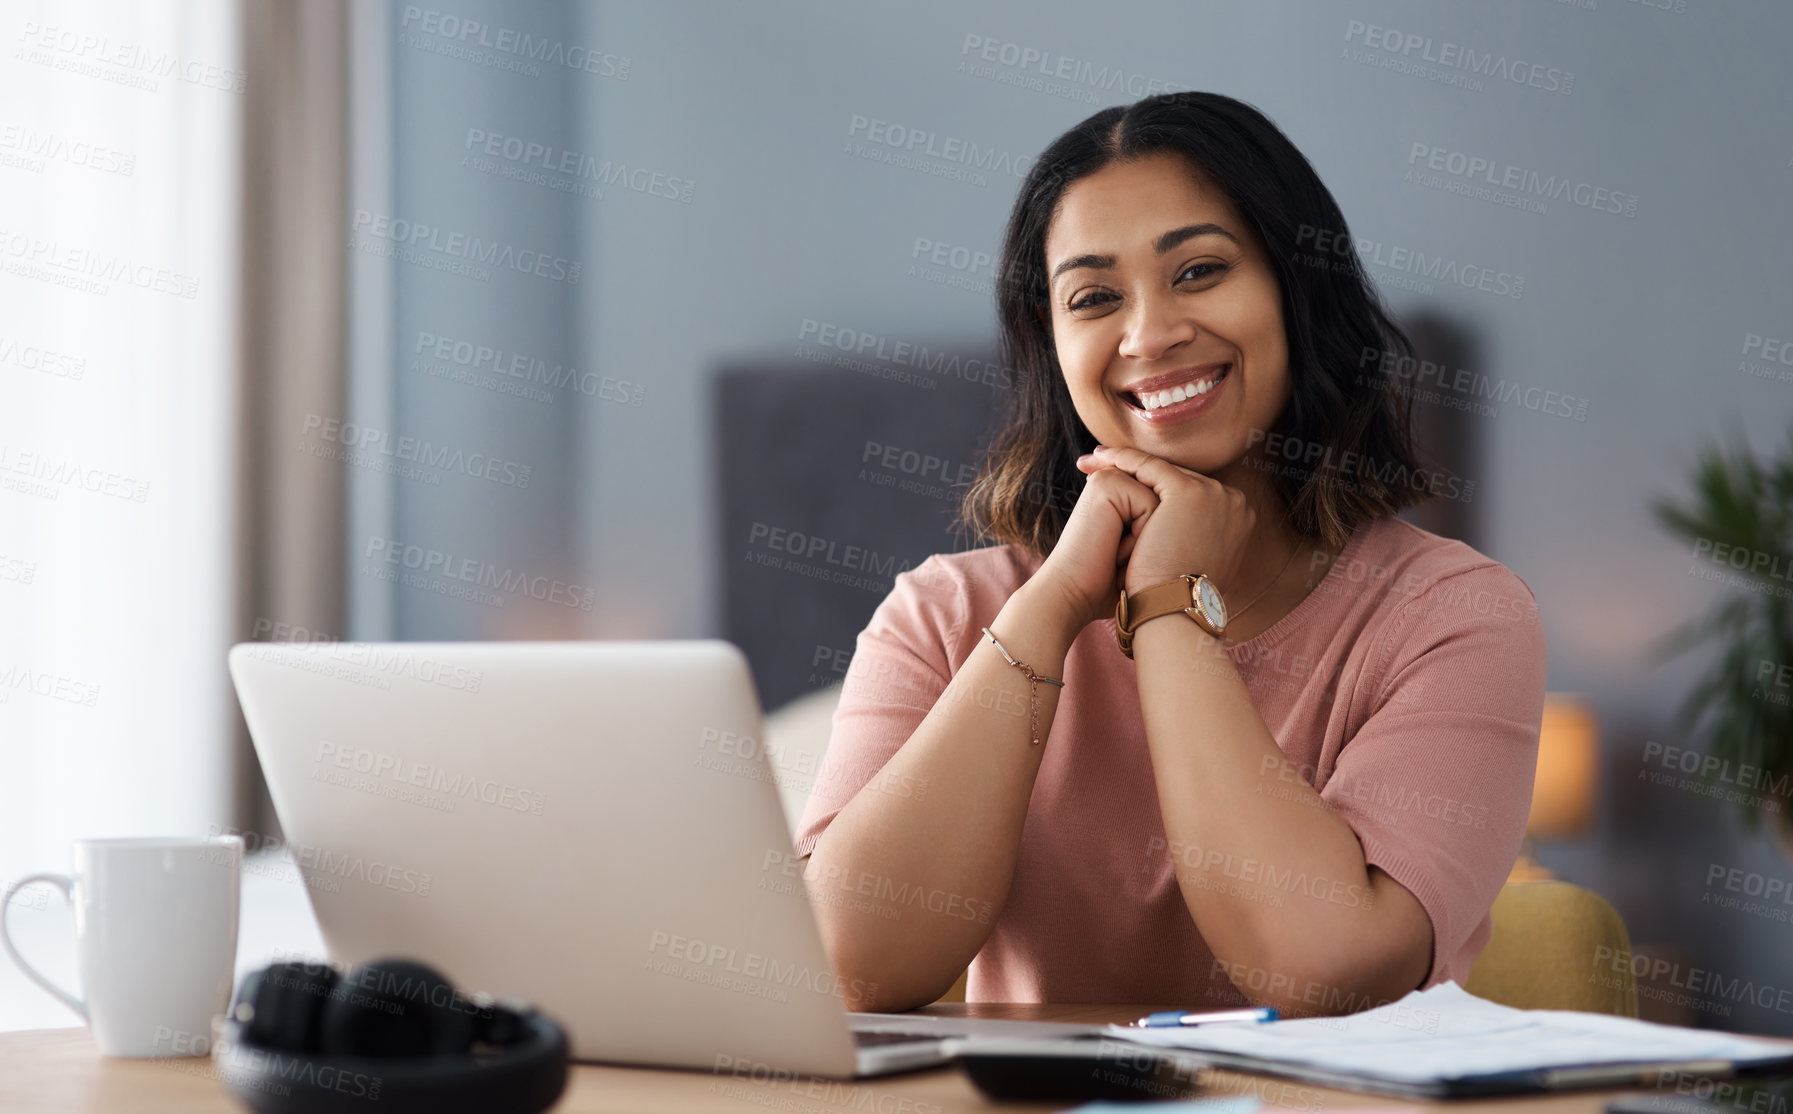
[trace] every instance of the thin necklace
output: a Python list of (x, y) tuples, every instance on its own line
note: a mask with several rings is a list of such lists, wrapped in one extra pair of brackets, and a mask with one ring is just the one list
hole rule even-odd
[(1281, 578), (1293, 561), (1295, 557), (1303, 548), (1302, 544), (1298, 541), (1297, 545), (1292, 551), (1284, 566), (1268, 584), (1244, 606), (1232, 614), (1228, 621), (1229, 625), (1263, 597)]

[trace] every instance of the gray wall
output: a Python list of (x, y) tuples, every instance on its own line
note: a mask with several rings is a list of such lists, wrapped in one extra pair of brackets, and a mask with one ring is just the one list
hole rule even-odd
[[(1548, 627), (1551, 689), (1585, 693), (1603, 719), (1604, 783), (1597, 832), (1577, 845), (1543, 849), (1545, 862), (1614, 900), (1639, 942), (1677, 949), (1684, 981), (1716, 975), (1793, 988), (1786, 924), (1709, 905), (1706, 877), (1715, 864), (1787, 878), (1790, 865), (1716, 802), (1640, 782), (1646, 742), (1681, 744), (1667, 722), (1697, 663), (1652, 664), (1644, 649), (1665, 628), (1717, 598), (1645, 510), (1651, 495), (1680, 489), (1686, 460), (1733, 419), (1762, 447), (1777, 443), (1793, 410), (1793, 386), (1739, 371), (1745, 335), (1793, 336), (1789, 251), (1793, 9), (1781, 3), (1701, 0), (1470, 3), (1168, 2), (1126, 5), (919, 2), (893, 5), (646, 1), (587, 6), (565, 26), (549, 7), (475, 5), (500, 24), (558, 34), (628, 59), (627, 78), (579, 72), (529, 79), (462, 64), (460, 78), (523, 94), (408, 102), (437, 159), (413, 179), (458, 173), (437, 151), (476, 118), (499, 132), (556, 137), (601, 160), (692, 182), (688, 202), (612, 184), (592, 200), (464, 176), (450, 187), (550, 236), (577, 230), (566, 251), (589, 266), (579, 287), (512, 292), (519, 342), (573, 354), (596, 372), (644, 385), (639, 406), (593, 398), (571, 400), (568, 428), (543, 417), (493, 419), (554, 464), (558, 493), (495, 514), (596, 595), (575, 629), (591, 637), (684, 637), (720, 632), (714, 555), (748, 539), (719, 536), (709, 449), (709, 379), (723, 363), (776, 363), (806, 349), (805, 320), (915, 343), (992, 336), (991, 298), (974, 280), (971, 290), (911, 274), (918, 239), (994, 255), (1019, 176), (996, 168), (969, 182), (858, 157), (855, 116), (931, 131), (1024, 160), (1089, 112), (1168, 86), (1222, 91), (1260, 106), (1310, 158), (1378, 259), (1418, 252), (1494, 273), (1513, 296), (1370, 267), (1400, 317), (1430, 316), (1469, 341), (1473, 373), (1503, 386), (1558, 391), (1579, 418), (1500, 401), (1476, 416), (1480, 545), (1535, 589)], [(1539, 213), (1409, 179), (1417, 144), (1602, 189), (1595, 205), (1559, 197)], [(1485, 76), (1480, 88), (1434, 81), (1393, 68), (1453, 45), (1539, 66), (1538, 87)], [(1030, 88), (1023, 71), (964, 52), (969, 35), (1124, 74), (1116, 89), (1054, 78)], [(1793, 1034), (1793, 1015), (1705, 991), (1692, 1022)], [(1431, 40), (1403, 55), (1359, 24)], [(468, 629), (468, 620), (419, 618), (402, 633)], [(454, 504), (427, 533), (460, 538)], [(1632, 213), (1604, 212), (1607, 191), (1636, 201)], [(492, 313), (474, 298), (448, 304), (446, 313)], [(481, 327), (511, 343), (506, 324), (482, 319)]]
[[(361, 9), (354, 103), (358, 133), (351, 222), (355, 428), (337, 438), (364, 451), (350, 464), (351, 508), (346, 557), (353, 637), (414, 639), (553, 638), (572, 636), (595, 610), (595, 596), (579, 578), (578, 515), (589, 484), (578, 468), (581, 405), (596, 398), (603, 385), (580, 361), (579, 321), (590, 298), (584, 246), (585, 198), (533, 182), (534, 163), (581, 147), (581, 70), (543, 64), (533, 76), (470, 58), (480, 35), (461, 36), (464, 21), (527, 33), (556, 46), (578, 42), (575, 12), (559, 4), (461, 0), (445, 7), (402, 5)], [(487, 51), (480, 57), (515, 60), (503, 51)]]

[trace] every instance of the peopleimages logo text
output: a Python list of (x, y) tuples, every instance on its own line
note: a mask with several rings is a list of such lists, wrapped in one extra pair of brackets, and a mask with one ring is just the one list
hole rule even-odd
[(311, 413), (302, 420), (301, 434), (350, 449), (495, 482), (505, 486), (528, 488), (532, 466), (477, 452), (471, 453), (407, 435), (394, 436), (391, 432), (367, 425)]
[(591, 611), (595, 605), (595, 592), (590, 588), (539, 575), (530, 575), (511, 568), (501, 568), (488, 561), (446, 553), (435, 549), (376, 536), (369, 539), (362, 557), (422, 573), (553, 603), (584, 611)]
[(935, 132), (860, 114), (851, 114), (848, 136), (912, 155), (922, 155), (949, 163), (1020, 176), (1026, 174), (1033, 161), (1032, 156), (1016, 154), (959, 137), (939, 135)]
[(1421, 141), (1411, 143), (1408, 159), (1409, 166), (1419, 166), (1469, 182), (1515, 191), (1534, 198), (1568, 201), (1576, 206), (1630, 217), (1636, 215), (1639, 199), (1637, 195), (1563, 175), (1545, 174), (1488, 157), (1466, 153)]
[(471, 798), (512, 811), (541, 815), (545, 807), (545, 793), (531, 791), (503, 782), (462, 771), (452, 771), (445, 767), (325, 740), (320, 742), (313, 760), (314, 768), (331, 766), (375, 779), (421, 788), (457, 799)]
[(514, 270), (544, 278), (578, 284), (582, 275), (582, 264), (576, 261), (508, 244), (482, 240), (477, 236), (358, 209), (353, 220), (353, 231), (402, 247), (432, 251), (449, 258)]
[(486, 23), (415, 5), (406, 5), (400, 23), (401, 28), (427, 33), (462, 46), (476, 47), (534, 62), (562, 66), (620, 80), (628, 80), (632, 58), (576, 44), (569, 46), (563, 41)]
[(1479, 51), (1467, 45), (1351, 19), (1347, 23), (1345, 41), (1406, 60), (1416, 60), (1447, 70), (1454, 70), (1567, 95), (1572, 92), (1575, 74), (1571, 71), (1489, 51)]
[(451, 337), (419, 331), (412, 354), (444, 361), (475, 371), (488, 371), (495, 375), (557, 390), (570, 389), (587, 396), (634, 407), (643, 406), (645, 384), (598, 374), (560, 363), (550, 365), (543, 359)]

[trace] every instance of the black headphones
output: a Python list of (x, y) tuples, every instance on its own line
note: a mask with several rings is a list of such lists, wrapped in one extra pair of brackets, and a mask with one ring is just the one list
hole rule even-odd
[(228, 1015), (222, 1021), (213, 1060), (220, 1079), (239, 1100), (259, 1114), (537, 1114), (552, 1105), (565, 1089), (569, 1049), (564, 1032), (549, 1018), (527, 1007), (502, 1005), (485, 996), (464, 996), (427, 965), (398, 958), (367, 963), (342, 974), (324, 963), (281, 962), (246, 975)]

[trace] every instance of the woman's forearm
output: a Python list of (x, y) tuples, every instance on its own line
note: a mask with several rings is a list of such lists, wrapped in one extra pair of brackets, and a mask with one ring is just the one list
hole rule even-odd
[(1143, 716), (1167, 839), (1161, 852), (1172, 861), (1181, 891), (1202, 936), (1236, 981), (1273, 989), (1264, 1003), (1309, 1013), (1317, 996), (1355, 1009), (1401, 996), (1418, 985), (1431, 967), (1430, 923), (1415, 899), (1380, 871), (1369, 868), (1353, 829), (1298, 773), (1270, 734), (1224, 646), (1191, 622), (1165, 617), (1141, 626), (1134, 641)]
[[(1044, 747), (1031, 744), (1029, 679), (980, 634), (980, 642), (910, 737), (875, 777), (844, 806), (817, 842), (803, 871), (828, 950), (843, 981), (877, 986), (874, 996), (847, 1005), (856, 1009), (903, 1010), (935, 1001), (982, 947), (1007, 898), (1028, 805)], [(1045, 677), (1062, 679), (1064, 660), (1077, 631), (1056, 602), (1024, 587), (1013, 594), (990, 628), (1014, 657)], [(1034, 684), (1033, 711), (1043, 740), (1057, 708), (1058, 686)], [(925, 794), (900, 795), (880, 790), (889, 785), (926, 785)]]

